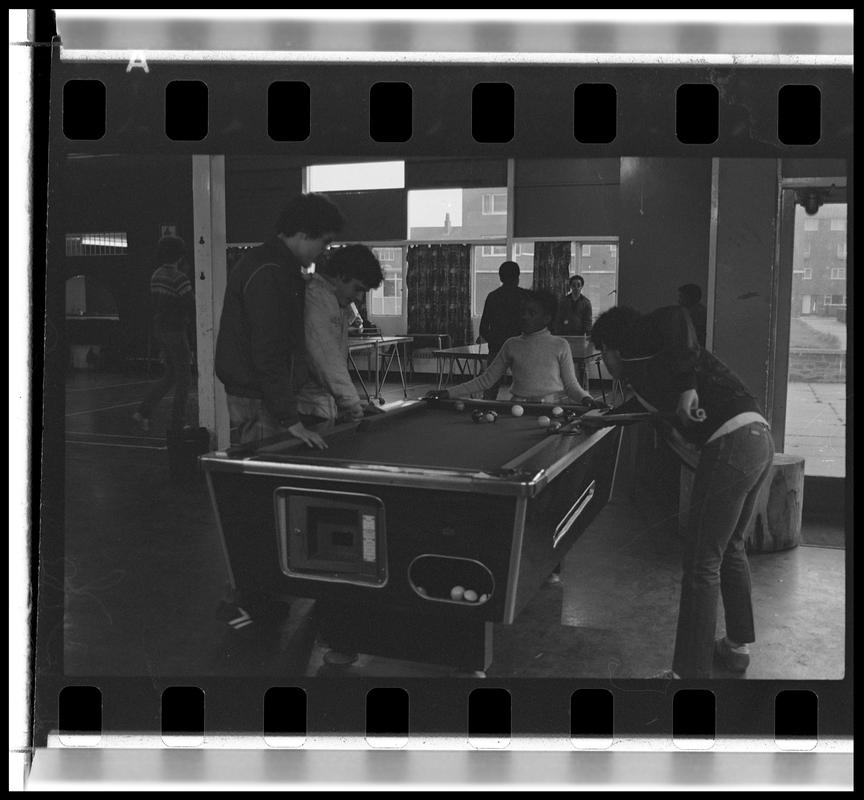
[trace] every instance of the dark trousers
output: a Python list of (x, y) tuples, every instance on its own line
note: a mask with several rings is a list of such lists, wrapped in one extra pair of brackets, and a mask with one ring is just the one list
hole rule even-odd
[(184, 330), (174, 331), (157, 325), (156, 335), (161, 344), (166, 359), (164, 375), (152, 388), (140, 405), (138, 411), (142, 417), (149, 419), (154, 409), (170, 389), (174, 386), (174, 395), (172, 408), (171, 427), (175, 429), (182, 428), (186, 421), (188, 391), (191, 380), (191, 353)]
[(683, 572), (673, 669), (681, 678), (711, 678), (719, 599), (722, 595), (727, 637), (737, 643), (752, 643), (755, 639), (749, 565), (744, 544), (744, 536), (752, 517), (758, 493), (771, 471), (774, 448), (770, 430), (763, 423), (750, 423), (703, 446), (694, 481), (683, 558)]

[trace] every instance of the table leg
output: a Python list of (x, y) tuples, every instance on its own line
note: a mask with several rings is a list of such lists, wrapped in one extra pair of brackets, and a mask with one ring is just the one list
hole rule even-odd
[(353, 368), (357, 378), (367, 398), (367, 402), (372, 402), (372, 398), (363, 379), (362, 374), (357, 365), (350, 350), (349, 351), (349, 360), (350, 364)]

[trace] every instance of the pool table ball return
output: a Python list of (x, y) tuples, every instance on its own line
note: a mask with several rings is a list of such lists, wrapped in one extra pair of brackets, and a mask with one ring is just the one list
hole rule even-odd
[[(572, 418), (554, 433), (537, 423), (540, 416), (551, 416), (552, 407), (526, 404), (520, 417), (511, 414), (513, 403), (491, 401), (421, 400), (396, 403), (384, 414), (337, 426), (323, 434), (329, 448), (315, 451), (292, 437), (281, 437), (201, 457), (231, 578), (241, 595), (250, 591), (276, 601), (294, 597), (315, 598), (319, 635), (332, 650), (333, 663), (358, 653), (448, 666), (459, 672), (484, 672), (492, 660), (492, 623), (511, 624), (608, 500), (611, 494), (621, 437), (619, 426), (582, 428), (578, 418), (586, 409), (565, 405)], [(474, 421), (472, 411), (479, 408), (498, 412), (495, 422)]]

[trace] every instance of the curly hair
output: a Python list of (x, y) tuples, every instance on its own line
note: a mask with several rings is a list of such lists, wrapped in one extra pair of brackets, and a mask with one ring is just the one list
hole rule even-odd
[(378, 288), (384, 279), (383, 272), (378, 260), (370, 248), (361, 244), (350, 244), (328, 250), (325, 257), (319, 259), (316, 263), (316, 271), (331, 277), (340, 277), (347, 281), (354, 279), (358, 280), (370, 289)]
[(182, 238), (175, 236), (164, 236), (159, 241), (156, 248), (156, 259), (159, 264), (172, 264), (176, 262), (186, 254), (186, 245)]
[(539, 304), (542, 309), (544, 314), (554, 319), (556, 315), (558, 306), (558, 301), (554, 294), (545, 290), (529, 290), (525, 299), (525, 303), (533, 301)]

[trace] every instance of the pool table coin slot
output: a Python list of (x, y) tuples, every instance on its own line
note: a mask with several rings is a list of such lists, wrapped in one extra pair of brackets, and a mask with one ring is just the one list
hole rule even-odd
[(562, 519), (557, 526), (553, 536), (553, 548), (557, 546), (560, 541), (566, 534), (593, 498), (596, 488), (596, 480), (592, 480), (589, 485)]
[(387, 583), (387, 561), (383, 502), (373, 495), (283, 486), (274, 490), (274, 498), (278, 549), (282, 571), (286, 576), (314, 580), (339, 582), (381, 588)]

